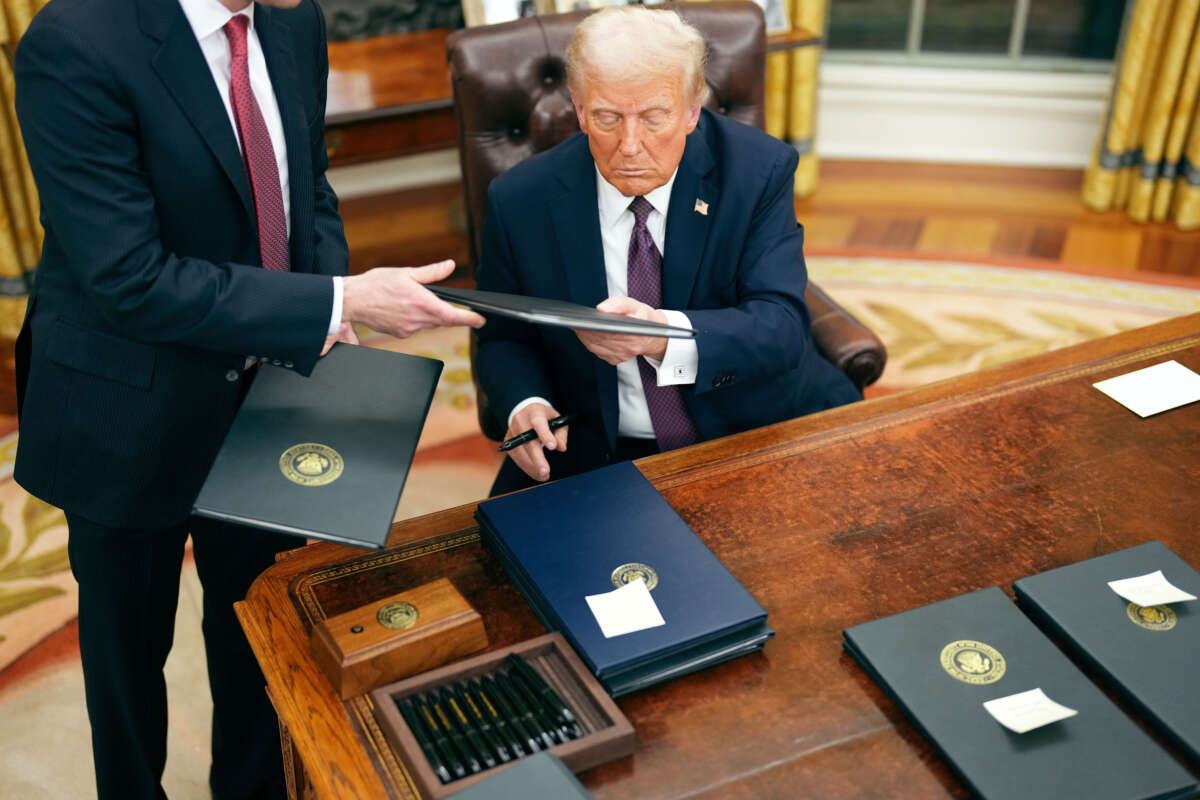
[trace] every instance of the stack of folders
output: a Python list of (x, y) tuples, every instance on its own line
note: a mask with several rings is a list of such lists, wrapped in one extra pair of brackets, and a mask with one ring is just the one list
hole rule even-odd
[[(845, 629), (844, 647), (979, 796), (992, 799), (1085, 798), (1092, 800), (1162, 800), (1193, 797), (1200, 786), (1172, 757), (1127, 717), (1027, 619), (1000, 588), (992, 587)], [(1007, 699), (1003, 713), (992, 701)], [(1043, 702), (1028, 699), (1040, 688)]]
[[(774, 633), (766, 623), (766, 612), (694, 533), (632, 463), (626, 462), (479, 504), (477, 515), (485, 540), (546, 627), (563, 633), (612, 697), (618, 697), (759, 650)], [(586, 596), (603, 595), (637, 578), (644, 581), (663, 624), (614, 636), (606, 636)]]
[(1172, 740), (1191, 761), (1200, 765), (1200, 600), (1141, 607), (1120, 596), (1107, 583), (1160, 572), (1169, 584), (1192, 595), (1200, 595), (1200, 574), (1159, 541), (1154, 541), (1019, 580), (1013, 586), (1019, 603), (1037, 623), (1159, 730)]

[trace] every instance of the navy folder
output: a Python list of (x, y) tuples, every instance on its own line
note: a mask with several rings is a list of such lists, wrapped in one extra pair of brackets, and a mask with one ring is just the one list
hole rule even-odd
[(443, 365), (441, 361), (339, 343), (318, 362), (309, 378), (279, 367), (261, 365), (195, 502), (195, 514), (286, 533), (369, 548), (383, 548)]
[[(766, 612), (711, 552), (632, 463), (626, 462), (481, 503), (476, 511), (485, 539), (548, 629), (561, 631), (612, 695), (617, 696), (758, 650), (773, 633), (766, 623)], [(610, 638), (604, 637), (584, 596), (610, 592), (631, 575), (644, 575), (666, 625)]]
[[(965, 782), (982, 798), (1021, 800), (1084, 798), (1091, 800), (1157, 800), (1192, 797), (1200, 786), (1186, 770), (1125, 715), (1062, 654), (998, 587), (992, 587), (845, 629), (843, 646), (936, 748)], [(1041, 687), (1049, 698), (1078, 711), (1077, 715), (1022, 734), (1013, 733), (993, 719), (981, 703)]]
[(1200, 574), (1159, 541), (1154, 541), (1018, 580), (1013, 587), (1021, 607), (1055, 639), (1182, 750), (1191, 761), (1200, 765), (1200, 600), (1141, 609), (1113, 592), (1106, 582), (1161, 571), (1169, 582), (1183, 590), (1200, 597)]

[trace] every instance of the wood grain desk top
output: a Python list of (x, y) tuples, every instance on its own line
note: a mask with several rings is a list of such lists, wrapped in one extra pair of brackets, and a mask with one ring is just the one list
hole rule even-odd
[[(453, 108), (452, 93), (446, 59), (445, 42), (451, 30), (435, 29), (423, 32), (378, 36), (356, 41), (333, 42), (328, 45), (330, 70), (329, 74), (326, 116), (327, 125), (331, 127), (389, 117), (399, 117), (432, 110)], [(789, 32), (767, 36), (767, 50), (772, 52), (819, 44), (820, 38), (799, 27)]]
[[(1093, 382), (1172, 358), (1200, 372), (1200, 315), (1192, 315), (952, 380), (894, 394), (639, 461), (638, 466), (766, 609), (777, 635), (762, 652), (618, 701), (637, 730), (636, 754), (580, 776), (597, 798), (713, 797), (967, 797), (967, 792), (919, 735), (841, 649), (841, 631), (849, 626), (987, 586), (1009, 586), (1017, 578), (1157, 538), (1193, 565), (1200, 566), (1200, 403), (1142, 420), (1091, 387)], [(411, 797), (413, 790), (377, 731), (369, 705), (362, 697), (341, 704), (307, 652), (307, 622), (438, 577), (448, 576), (482, 614), (493, 646), (532, 637), (543, 630), (479, 540), (471, 504), (394, 526), (389, 550), (374, 555), (322, 543), (294, 551), (261, 576), (237, 611), (266, 675), (269, 692), (320, 797)]]

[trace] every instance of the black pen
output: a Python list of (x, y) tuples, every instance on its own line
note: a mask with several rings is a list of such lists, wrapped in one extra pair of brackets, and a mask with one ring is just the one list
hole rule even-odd
[[(538, 438), (538, 434), (535, 430), (531, 429), (509, 439), (504, 441), (499, 447), (499, 452), (506, 452), (517, 447), (533, 441)], [(552, 431), (573, 421), (576, 415), (573, 411), (556, 417), (548, 421), (548, 426)]]
[(540, 739), (510, 702), (498, 683), (494, 681), (490, 675), (485, 675), (480, 678), (484, 693), (507, 720), (512, 728), (523, 741), (531, 753), (544, 749)]
[(413, 697), (410, 701), (418, 716), (422, 720), (434, 737), (434, 743), (446, 757), (449, 767), (457, 778), (464, 777), (468, 771), (462, 760), (458, 749), (443, 731), (429, 707), (424, 704), (419, 697)]
[(466, 712), (473, 726), (481, 735), (498, 757), (501, 762), (507, 762), (513, 759), (508, 749), (494, 727), (466, 691), (462, 684), (454, 684), (451, 690), (460, 707)]
[(552, 716), (561, 731), (570, 738), (578, 738), (583, 734), (576, 717), (570, 708), (554, 690), (525, 659), (515, 653), (510, 653), (506, 659), (515, 670), (515, 675), (539, 696), (542, 704)]
[(464, 734), (476, 755), (484, 764), (486, 768), (496, 767), (497, 761), (490, 746), (484, 740), (480, 733), (473, 724), (455, 696), (448, 687), (444, 686), (440, 690), (440, 701), (447, 706), (452, 713), (452, 720)]
[(529, 706), (525, 698), (507, 675), (501, 672), (497, 672), (492, 675), (497, 688), (509, 703), (523, 716), (526, 723), (540, 737), (540, 741), (545, 748), (553, 747), (559, 738), (558, 730), (545, 721), (538, 718), (534, 709)]
[(571, 738), (567, 732), (557, 726), (553, 718), (553, 712), (548, 713), (543, 704), (535, 693), (511, 671), (505, 674), (507, 685), (511, 692), (517, 696), (520, 701), (524, 703), (525, 707), (533, 716), (539, 727), (556, 742), (565, 742)]
[(437, 776), (443, 784), (448, 783), (452, 780), (450, 773), (437, 750), (434, 737), (428, 731), (407, 701), (394, 697), (394, 702)]
[(525, 756), (525, 750), (521, 742), (522, 735), (516, 732), (496, 708), (484, 692), (481, 684), (473, 679), (467, 682), (466, 690), (468, 698), (475, 700), (491, 722), (501, 737), (505, 741), (515, 757), (519, 758)]

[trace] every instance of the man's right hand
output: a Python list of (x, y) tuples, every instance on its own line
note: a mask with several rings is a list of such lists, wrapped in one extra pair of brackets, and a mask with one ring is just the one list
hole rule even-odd
[(454, 271), (454, 261), (448, 260), (416, 268), (379, 267), (360, 274), (343, 278), (343, 298), (342, 321), (361, 323), (374, 330), (404, 339), (422, 329), (443, 326), (466, 325), (477, 329), (485, 323), (483, 317), (472, 311), (460, 309), (439, 299), (422, 285), (446, 279)]
[(522, 471), (535, 480), (542, 482), (550, 478), (550, 469), (543, 449), (567, 451), (568, 426), (563, 426), (552, 432), (549, 427), (548, 421), (560, 415), (555, 409), (542, 403), (534, 402), (523, 408), (515, 414), (505, 435), (506, 440), (530, 430), (537, 431), (538, 439), (513, 449), (508, 454)]

